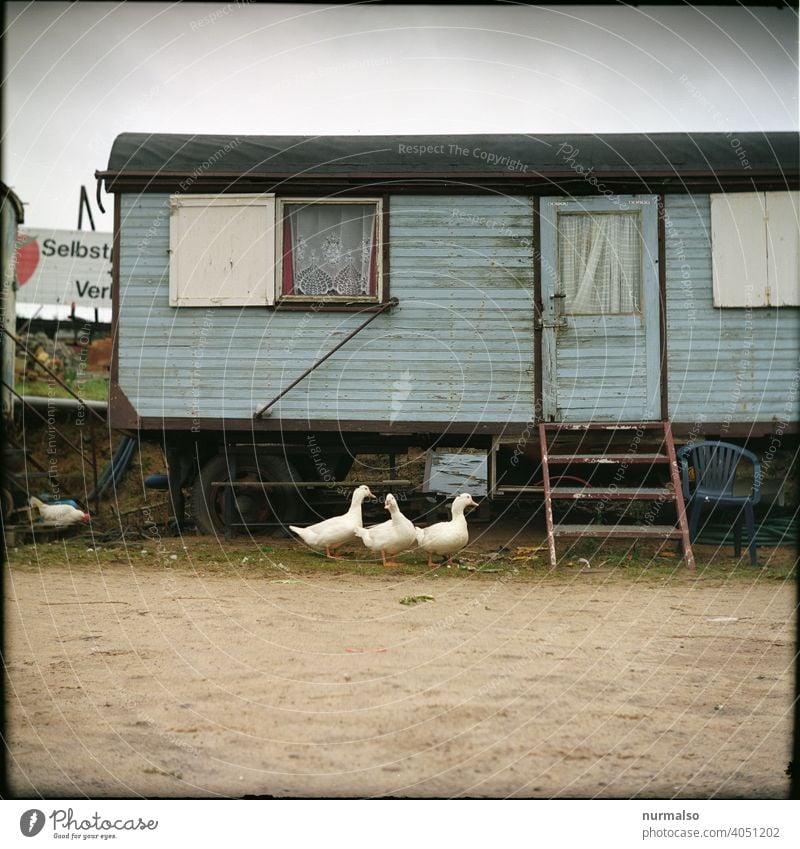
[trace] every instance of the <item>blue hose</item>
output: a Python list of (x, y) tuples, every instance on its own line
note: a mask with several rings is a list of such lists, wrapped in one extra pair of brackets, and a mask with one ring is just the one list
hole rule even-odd
[(118, 485), (122, 480), (129, 466), (136, 448), (136, 441), (132, 437), (124, 436), (118, 446), (108, 465), (104, 468), (98, 480), (96, 489), (87, 496), (87, 501), (91, 501), (101, 497), (112, 483)]

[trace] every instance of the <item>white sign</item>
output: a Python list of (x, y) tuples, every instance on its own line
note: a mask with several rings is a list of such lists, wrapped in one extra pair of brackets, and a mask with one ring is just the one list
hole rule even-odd
[(112, 234), (86, 231), (46, 230), (35, 228), (20, 228), (17, 239), (16, 279), (18, 287), (16, 298), (18, 305), (43, 305), (47, 307), (60, 306), (59, 312), (69, 313), (74, 308), (102, 309), (104, 313), (111, 308)]

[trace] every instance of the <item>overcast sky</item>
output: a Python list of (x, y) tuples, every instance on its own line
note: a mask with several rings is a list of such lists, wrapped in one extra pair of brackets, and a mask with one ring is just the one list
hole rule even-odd
[[(227, 4), (21, 3), (7, 3), (3, 131), (3, 178), (26, 203), (26, 225), (75, 229), (80, 186), (85, 184), (94, 198), (94, 170), (105, 168), (113, 138), (122, 131), (254, 134), (321, 134), (519, 132), (534, 133), (783, 130), (798, 128), (797, 14), (787, 9), (653, 7), (625, 8), (571, 7), (390, 7)], [(111, 215), (96, 214), (98, 229), (111, 230)]]

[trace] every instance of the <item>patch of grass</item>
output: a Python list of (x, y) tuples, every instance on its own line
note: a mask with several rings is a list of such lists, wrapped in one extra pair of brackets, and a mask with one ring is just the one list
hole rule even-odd
[[(72, 398), (70, 394), (53, 380), (52, 384), (46, 380), (37, 379), (33, 380), (26, 379), (15, 381), (15, 391), (21, 395), (28, 395), (41, 397)], [(108, 397), (108, 389), (109, 381), (107, 377), (99, 376), (94, 376), (79, 382), (74, 382), (69, 386), (77, 395), (85, 400), (95, 400), (106, 401)]]
[[(628, 583), (646, 581), (656, 586), (674, 582), (721, 582), (786, 581), (794, 577), (794, 552), (790, 546), (759, 549), (759, 567), (751, 568), (746, 556), (737, 560), (731, 553), (704, 546), (695, 552), (697, 570), (691, 573), (680, 558), (659, 556), (657, 544), (634, 551), (620, 543), (597, 546), (597, 541), (580, 541), (581, 549), (574, 545), (560, 557), (558, 569), (551, 572), (547, 558), (525, 564), (515, 561), (513, 550), (490, 553), (463, 552), (449, 567), (438, 564), (429, 571), (425, 554), (413, 552), (396, 557), (400, 565), (387, 568), (361, 551), (343, 552), (340, 559), (327, 559), (289, 540), (217, 539), (206, 537), (170, 537), (164, 531), (160, 542), (135, 537), (127, 541), (95, 542), (88, 527), (81, 536), (35, 544), (20, 544), (8, 552), (9, 565), (25, 570), (69, 566), (70, 570), (116, 568), (175, 570), (196, 575), (263, 577), (270, 581), (332, 576), (399, 578), (418, 577), (461, 580), (569, 583), (575, 581), (621, 582)], [(591, 563), (590, 569), (579, 558), (583, 557)]]

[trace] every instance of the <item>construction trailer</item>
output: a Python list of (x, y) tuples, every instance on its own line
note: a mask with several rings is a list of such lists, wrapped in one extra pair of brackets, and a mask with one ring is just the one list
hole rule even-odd
[[(114, 196), (113, 335), (109, 423), (116, 428), (165, 442), (173, 499), (182, 516), (182, 490), (192, 487), (192, 510), (202, 530), (221, 530), (230, 481), (237, 482), (236, 517), (256, 524), (294, 519), (313, 490), (343, 479), (358, 453), (402, 454), (409, 446), (482, 450), (489, 455), (489, 497), (540, 494), (557, 480), (587, 482), (574, 463), (555, 473), (544, 465), (542, 439), (579, 434), (566, 453), (589, 455), (592, 474), (626, 453), (611, 437), (641, 448), (654, 433), (665, 443), (707, 437), (769, 441), (795, 433), (800, 342), (798, 262), (798, 137), (797, 133), (394, 136), (317, 137), (127, 134), (118, 136), (97, 185)], [(667, 448), (661, 483), (674, 468)]]

